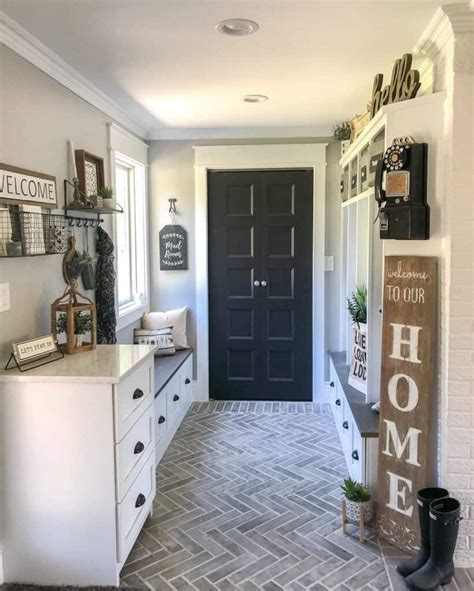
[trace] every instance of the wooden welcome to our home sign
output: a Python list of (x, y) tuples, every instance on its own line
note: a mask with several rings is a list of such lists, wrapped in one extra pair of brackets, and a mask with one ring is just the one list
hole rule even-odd
[(160, 244), (160, 270), (187, 270), (188, 266), (187, 259), (187, 231), (179, 225), (166, 225), (161, 230), (159, 234)]
[(417, 490), (433, 484), (434, 442), (434, 418), (433, 413), (437, 403), (437, 392), (435, 386), (437, 295), (437, 259), (433, 257), (401, 256), (386, 256), (385, 261), (383, 309), (381, 398), (379, 445), (377, 528), (380, 535), (402, 550), (414, 550), (418, 543)]
[(32, 204), (43, 207), (50, 208), (57, 208), (56, 178), (53, 176), (0, 163), (0, 203), (5, 204)]

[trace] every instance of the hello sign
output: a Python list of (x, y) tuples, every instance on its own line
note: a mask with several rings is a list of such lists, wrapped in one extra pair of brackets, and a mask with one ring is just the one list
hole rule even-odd
[(415, 97), (421, 85), (419, 71), (411, 69), (412, 63), (412, 54), (404, 54), (402, 58), (395, 61), (392, 72), (391, 80), (390, 84), (382, 88), (383, 80), (383, 74), (377, 74), (374, 79), (372, 94), (371, 109), (371, 118), (373, 118), (380, 108), (385, 105), (410, 99)]
[(433, 257), (399, 256), (385, 256), (383, 311), (381, 394), (378, 479), (377, 528), (379, 534), (401, 549), (416, 550), (418, 539), (417, 490), (433, 484), (433, 468), (436, 457), (434, 445), (434, 410), (437, 405), (438, 396), (435, 379), (436, 362), (437, 274), (437, 259)]

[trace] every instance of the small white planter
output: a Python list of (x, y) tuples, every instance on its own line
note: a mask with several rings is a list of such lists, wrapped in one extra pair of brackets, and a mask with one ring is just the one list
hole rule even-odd
[(359, 523), (360, 521), (361, 513), (363, 513), (364, 523), (370, 522), (373, 518), (374, 514), (373, 500), (363, 502), (359, 502), (351, 501), (345, 498), (346, 510), (346, 514), (348, 522)]
[(114, 210), (117, 209), (116, 202), (114, 198), (105, 198), (107, 199), (103, 199), (103, 207)]
[(75, 347), (77, 348), (82, 347), (83, 341), (83, 335), (81, 334), (75, 334)]

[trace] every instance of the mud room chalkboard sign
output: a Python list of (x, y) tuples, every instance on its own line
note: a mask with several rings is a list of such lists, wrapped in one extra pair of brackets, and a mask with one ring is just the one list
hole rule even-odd
[(161, 230), (159, 234), (160, 246), (160, 270), (188, 270), (187, 249), (187, 232), (181, 225), (166, 225)]

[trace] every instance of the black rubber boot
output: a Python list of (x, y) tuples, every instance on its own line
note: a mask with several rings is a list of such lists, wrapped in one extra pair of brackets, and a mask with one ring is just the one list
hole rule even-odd
[(401, 576), (406, 577), (415, 572), (427, 562), (430, 556), (430, 527), (429, 508), (432, 501), (447, 497), (449, 496), (449, 492), (443, 488), (426, 488), (418, 491), (417, 499), (419, 518), (421, 545), (419, 550), (415, 556), (397, 566), (397, 571)]
[(450, 583), (454, 575), (454, 568), (453, 557), (457, 541), (460, 519), (460, 502), (451, 497), (431, 502), (430, 511), (430, 537), (431, 549), (430, 558), (423, 567), (405, 579), (406, 587), (412, 591), (435, 591), (439, 585), (445, 585)]

